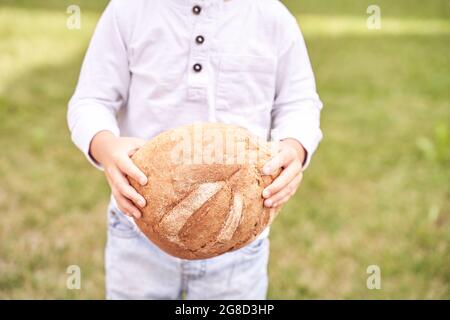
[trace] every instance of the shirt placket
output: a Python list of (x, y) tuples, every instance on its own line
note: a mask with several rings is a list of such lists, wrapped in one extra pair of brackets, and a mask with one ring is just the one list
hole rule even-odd
[(193, 31), (191, 35), (191, 41), (189, 61), (188, 90), (188, 99), (192, 102), (206, 104), (209, 108), (209, 119), (214, 118), (214, 108), (208, 98), (208, 89), (211, 83), (211, 72), (210, 59), (211, 39), (215, 25), (215, 19), (218, 9), (213, 1), (203, 0), (193, 0), (191, 3), (191, 11), (193, 23)]

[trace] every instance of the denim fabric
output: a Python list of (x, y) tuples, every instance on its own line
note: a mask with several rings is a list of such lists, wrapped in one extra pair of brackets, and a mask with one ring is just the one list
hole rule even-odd
[(252, 299), (265, 299), (268, 285), (267, 269), (269, 253), (269, 241), (267, 237), (257, 239), (244, 248), (209, 259), (197, 260), (185, 260), (168, 255), (147, 239), (131, 221), (114, 206), (110, 205), (108, 212), (108, 239), (105, 254), (106, 282), (106, 299)]

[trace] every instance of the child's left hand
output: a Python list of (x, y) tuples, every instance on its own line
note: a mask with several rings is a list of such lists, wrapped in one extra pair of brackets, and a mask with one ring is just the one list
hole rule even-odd
[(273, 183), (263, 190), (263, 197), (265, 198), (264, 205), (270, 208), (275, 208), (280, 206), (287, 202), (296, 192), (302, 180), (303, 174), (302, 170), (304, 161), (306, 156), (306, 152), (302, 145), (295, 139), (288, 138), (280, 142), (280, 146), (279, 153), (267, 163), (265, 165), (263, 169), (263, 174), (270, 175), (282, 168), (281, 174), (273, 181)]

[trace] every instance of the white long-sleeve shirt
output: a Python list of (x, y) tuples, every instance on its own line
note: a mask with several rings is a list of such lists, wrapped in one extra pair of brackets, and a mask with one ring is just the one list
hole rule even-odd
[(307, 151), (307, 165), (322, 136), (320, 125), (320, 112), (322, 105), (316, 92), (314, 77), (303, 38), (295, 19), (279, 1), (273, 0), (112, 0), (99, 21), (86, 55), (77, 88), (69, 104), (68, 121), (74, 142), (95, 166), (89, 155), (89, 147), (92, 139), (99, 131), (108, 130), (118, 136), (129, 136), (149, 139), (161, 132), (174, 127), (201, 121), (230, 123), (245, 127), (258, 136), (268, 139), (280, 140), (288, 137), (297, 139)]

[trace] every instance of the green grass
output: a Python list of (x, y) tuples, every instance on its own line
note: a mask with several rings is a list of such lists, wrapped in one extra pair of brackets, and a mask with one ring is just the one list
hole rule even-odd
[[(450, 18), (448, 1), (378, 1), (382, 11), (382, 29), (378, 31), (365, 29), (367, 1), (286, 0), (301, 23), (315, 70), (319, 91), (324, 102), (323, 127), (325, 138), (305, 176), (301, 190), (275, 221), (271, 233), (270, 297), (294, 299), (317, 298), (450, 298), (450, 92)], [(101, 173), (93, 169), (71, 143), (65, 119), (66, 104), (74, 89), (85, 48), (105, 1), (60, 1), (0, 0), (0, 262), (0, 298), (100, 298), (104, 297), (103, 260), (106, 226), (105, 212), (109, 191)], [(82, 4), (82, 31), (66, 30), (66, 6), (73, 3)], [(82, 291), (66, 290), (66, 268), (74, 263), (82, 269)], [(374, 264), (381, 267), (382, 290), (368, 290), (366, 268)]]

